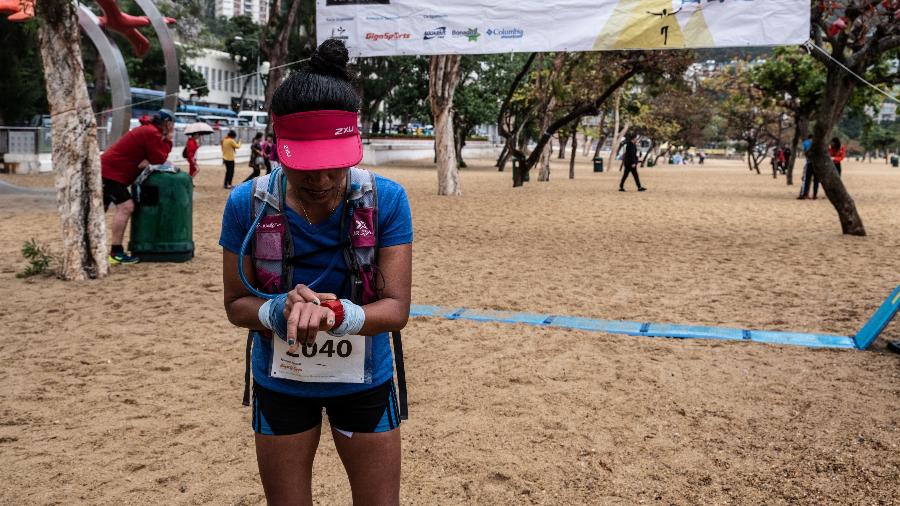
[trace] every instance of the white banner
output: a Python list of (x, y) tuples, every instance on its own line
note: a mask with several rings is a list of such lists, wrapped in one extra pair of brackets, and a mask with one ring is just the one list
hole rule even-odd
[(475, 54), (540, 51), (568, 51), (793, 45), (808, 41), (810, 30), (810, 0), (470, 0), (317, 0), (317, 31), (319, 43), (329, 38), (343, 39), (354, 56), (373, 56), (423, 54)]

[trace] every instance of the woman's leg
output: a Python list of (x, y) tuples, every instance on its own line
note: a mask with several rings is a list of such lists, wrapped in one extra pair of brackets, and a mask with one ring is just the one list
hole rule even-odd
[(260, 170), (258, 165), (251, 165), (252, 172), (251, 173), (244, 181), (244, 182), (249, 181), (256, 177), (260, 176)]
[(399, 505), (401, 465), (401, 442), (399, 427), (387, 432), (373, 433), (355, 433), (350, 437), (331, 429), (337, 450), (347, 472), (351, 487), (354, 506), (375, 505)]
[(234, 171), (234, 161), (225, 161), (226, 171), (225, 179), (224, 183), (224, 187), (228, 188), (228, 187), (232, 186), (232, 183)]
[(289, 505), (312, 505), (311, 483), (313, 462), (319, 441), (321, 430), (321, 425), (307, 431), (292, 435), (274, 436), (256, 434), (255, 439), (258, 467), (267, 502), (270, 506)]

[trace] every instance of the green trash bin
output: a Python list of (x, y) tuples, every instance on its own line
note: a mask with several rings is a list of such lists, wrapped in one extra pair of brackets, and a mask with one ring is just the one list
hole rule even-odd
[(184, 262), (194, 257), (194, 244), (192, 238), (192, 196), (193, 186), (191, 177), (186, 172), (152, 172), (141, 185), (137, 195), (139, 199), (131, 219), (131, 228), (129, 250), (142, 261), (157, 262)]
[(655, 161), (651, 158), (646, 161), (646, 165), (647, 167), (651, 167), (655, 166)]
[(596, 172), (603, 172), (604, 168), (603, 159), (599, 157), (595, 157), (597, 158), (593, 158), (593, 171)]
[(900, 157), (897, 156), (899, 155), (892, 155), (890, 159), (892, 167), (900, 167)]
[[(520, 165), (518, 160), (513, 158), (512, 162), (512, 166), (513, 172), (514, 177)], [(530, 181), (530, 177), (529, 172), (524, 172), (522, 181), (524, 182), (528, 182)]]

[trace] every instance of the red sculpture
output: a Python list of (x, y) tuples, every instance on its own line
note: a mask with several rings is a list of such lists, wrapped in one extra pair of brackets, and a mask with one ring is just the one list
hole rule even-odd
[[(131, 44), (137, 56), (142, 56), (148, 51), (150, 44), (148, 40), (138, 29), (150, 24), (150, 20), (145, 16), (133, 16), (121, 11), (115, 0), (96, 0), (105, 14), (99, 17), (99, 26), (121, 33)], [(0, 14), (8, 14), (8, 21), (24, 21), (34, 16), (34, 0), (0, 0)], [(172, 24), (177, 21), (173, 18), (165, 17), (166, 24)]]
[(33, 0), (0, 0), (0, 14), (9, 14), (7, 20), (16, 22), (24, 21), (34, 16), (34, 4)]

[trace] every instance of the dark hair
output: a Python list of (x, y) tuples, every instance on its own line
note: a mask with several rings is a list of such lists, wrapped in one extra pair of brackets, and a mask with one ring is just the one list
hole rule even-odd
[(254, 140), (258, 140), (262, 139), (263, 135), (263, 133), (261, 132), (257, 132), (254, 137)]
[(274, 135), (270, 133), (265, 135), (267, 139), (271, 138), (274, 138)]
[(346, 47), (342, 41), (337, 39), (328, 39), (321, 44), (306, 63), (302, 64), (298, 70), (294, 72), (275, 90), (270, 107), (271, 113), (279, 116), (299, 112), (319, 110), (337, 110), (357, 112), (360, 106), (360, 99), (347, 66), (349, 55)]
[(237, 136), (237, 134), (235, 130), (229, 130), (227, 134), (227, 137), (229, 137), (233, 138)]
[(840, 147), (841, 145), (840, 139), (838, 137), (834, 137), (831, 141), (831, 145), (836, 148)]

